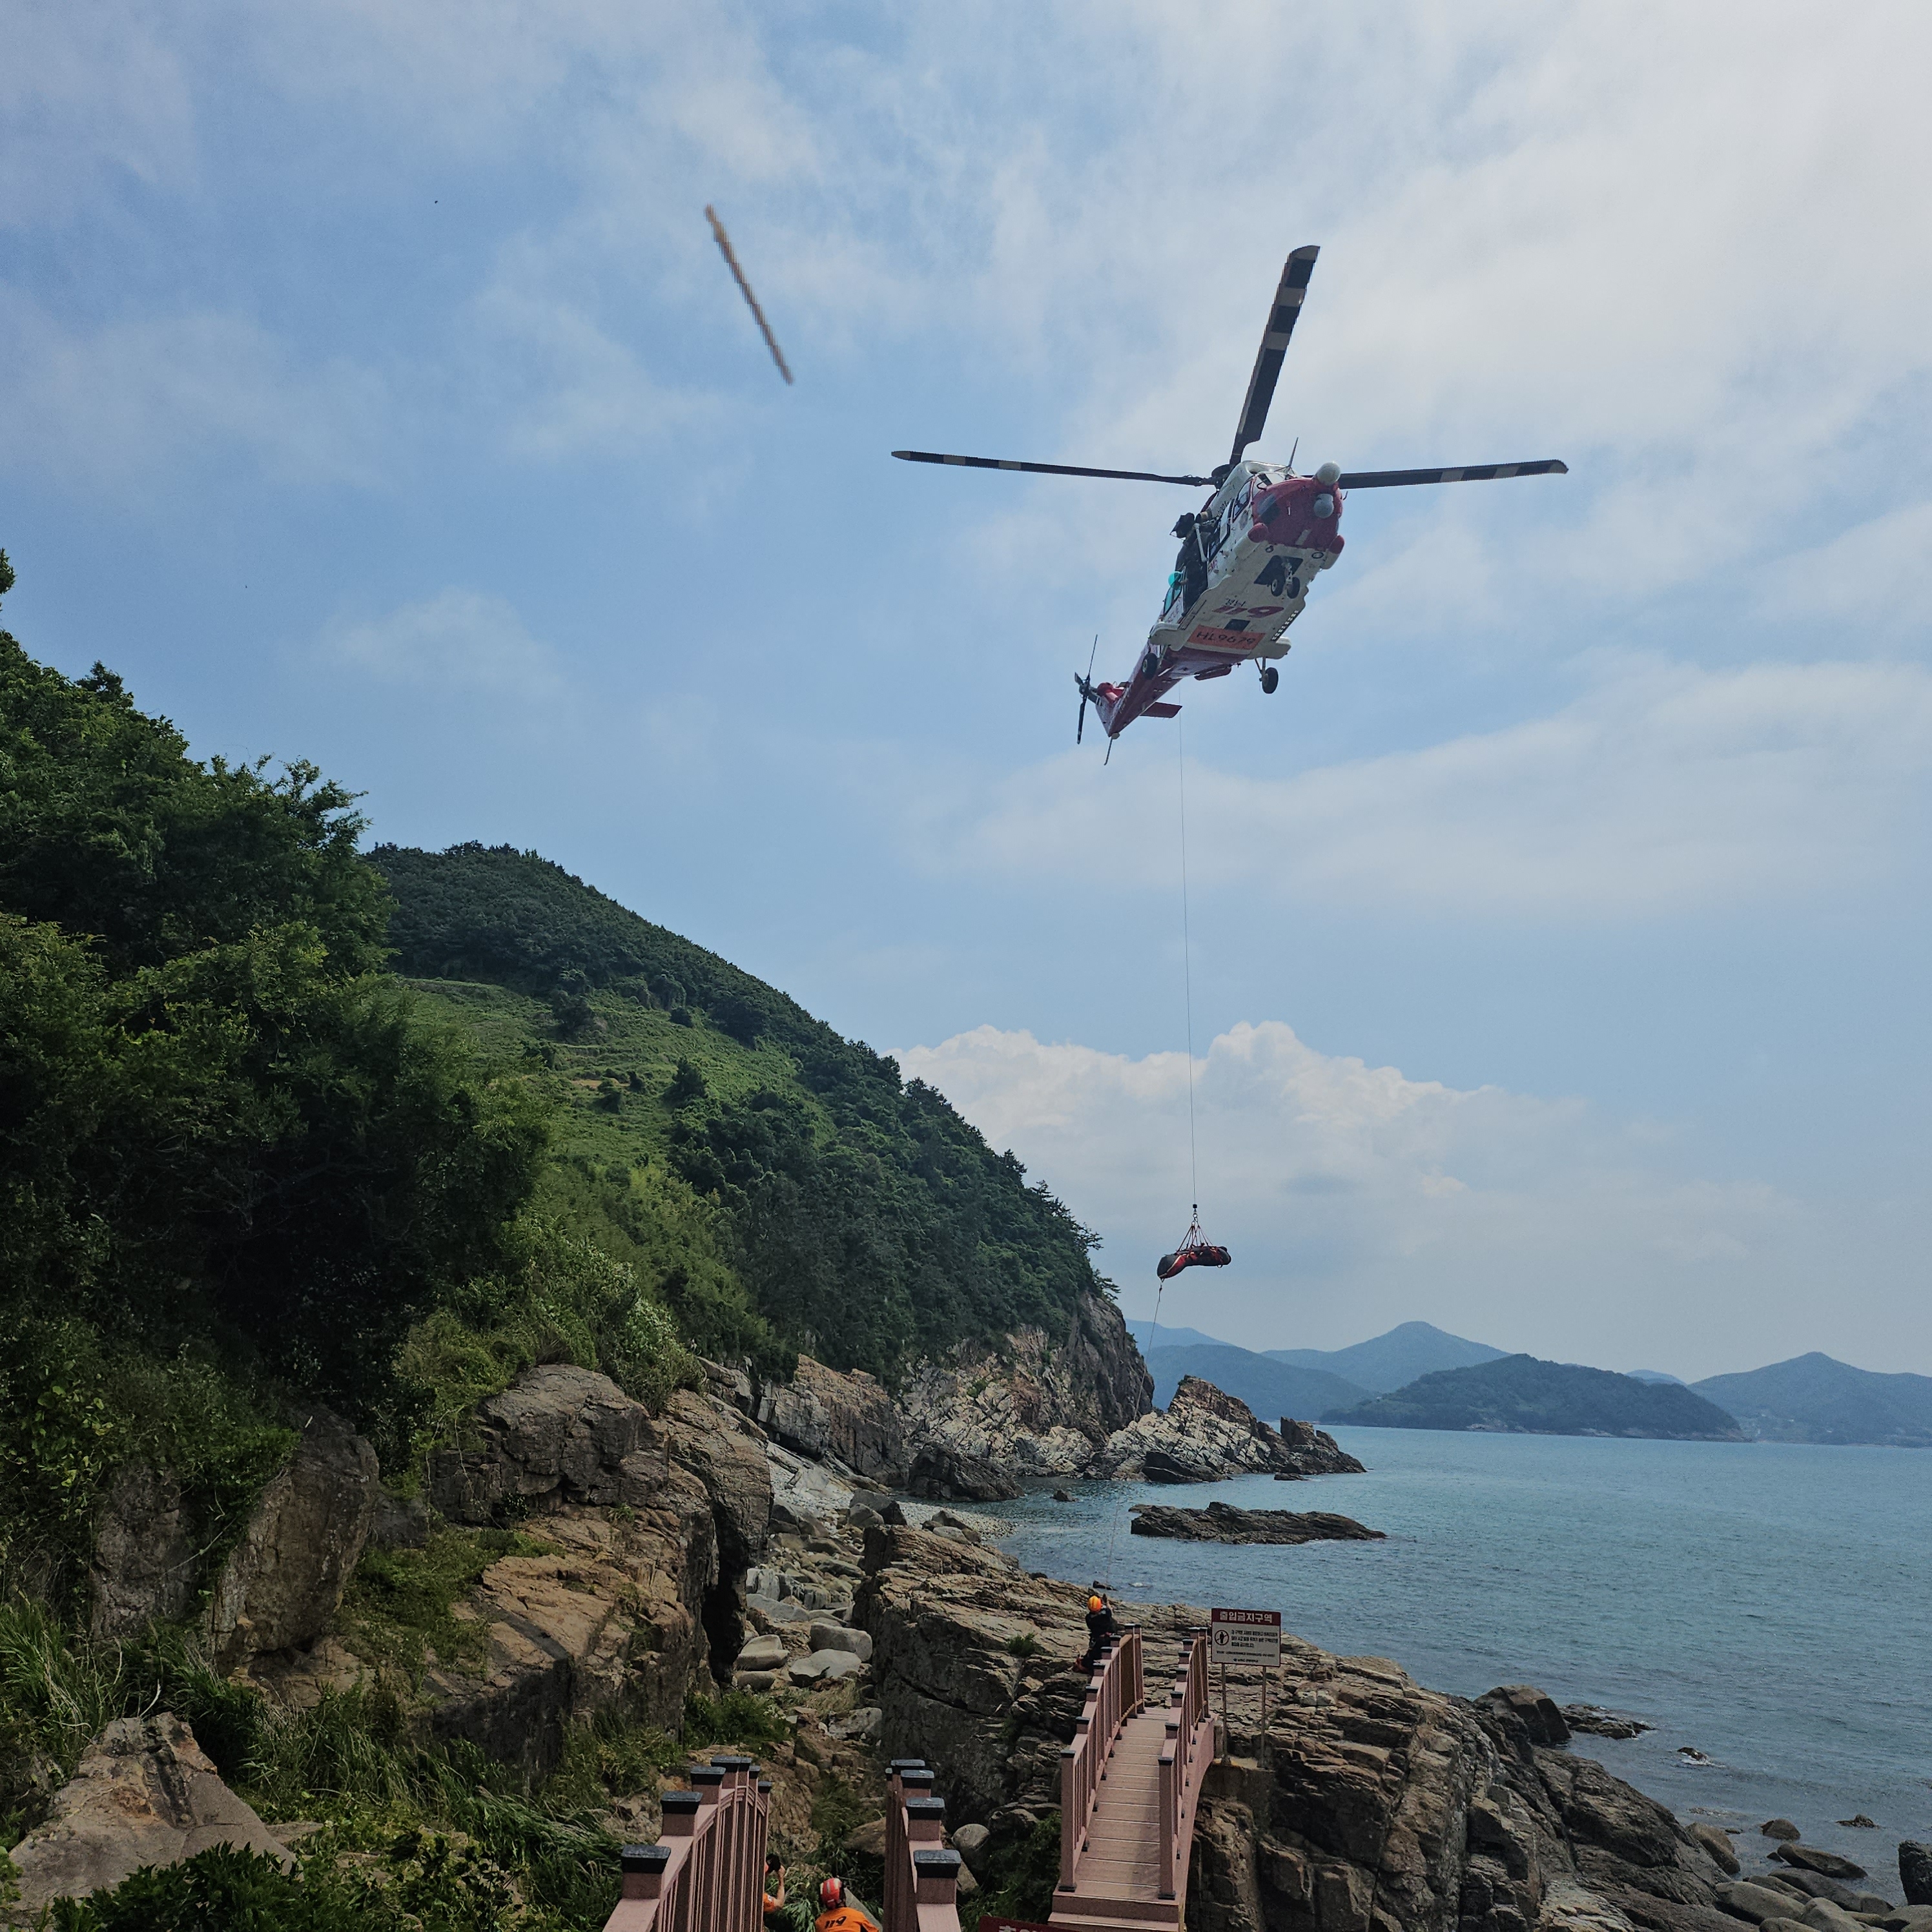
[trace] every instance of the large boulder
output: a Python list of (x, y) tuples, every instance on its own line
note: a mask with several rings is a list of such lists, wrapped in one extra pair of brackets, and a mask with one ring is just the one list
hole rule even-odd
[(716, 1520), (716, 1544), (727, 1570), (741, 1568), (761, 1551), (770, 1528), (773, 1489), (761, 1430), (729, 1403), (682, 1389), (674, 1393), (656, 1417), (602, 1372), (560, 1363), (528, 1370), (507, 1389), (478, 1404), (471, 1443), (438, 1455), (431, 1464), (431, 1500), (448, 1521), (480, 1526), (574, 1506), (649, 1508), (673, 1466), (690, 1472), (710, 1498)]
[(530, 1369), (504, 1390), (478, 1405), (470, 1446), (440, 1452), (430, 1462), (430, 1490), (433, 1504), (449, 1522), (477, 1525), (564, 1504), (636, 1504), (648, 1496), (665, 1466), (664, 1454), (650, 1454), (650, 1414), (605, 1375), (572, 1364), (553, 1363)]
[(1837, 1880), (1846, 1880), (1865, 1877), (1866, 1868), (1838, 1853), (1795, 1842), (1785, 1842), (1774, 1848), (1771, 1858)]
[(332, 1413), (317, 1407), (304, 1417), (295, 1454), (267, 1486), (215, 1582), (208, 1617), (209, 1645), (218, 1669), (230, 1670), (256, 1653), (280, 1650), (314, 1640), (328, 1629), (368, 1540), (379, 1493), (377, 1458), (370, 1444)]
[(137, 1460), (123, 1466), (108, 1486), (96, 1522), (90, 1570), (90, 1630), (96, 1638), (110, 1639), (135, 1634), (154, 1620), (175, 1620), (184, 1615), (193, 1600), (200, 1570), (198, 1542), (178, 1484), (172, 1474)]
[(790, 1383), (770, 1386), (761, 1394), (758, 1420), (777, 1442), (799, 1455), (819, 1460), (831, 1456), (859, 1475), (893, 1483), (902, 1479), (908, 1464), (904, 1432), (900, 1417), (883, 1384), (862, 1370), (842, 1373), (802, 1354)]
[(930, 1502), (1010, 1500), (1021, 1494), (1020, 1484), (998, 1464), (946, 1444), (929, 1442), (916, 1451), (905, 1484), (909, 1494)]
[(29, 1919), (50, 1902), (115, 1886), (141, 1867), (171, 1865), (216, 1845), (232, 1845), (290, 1862), (288, 1852), (255, 1813), (224, 1784), (184, 1719), (164, 1711), (145, 1718), (124, 1718), (110, 1724), (83, 1756), (73, 1778), (56, 1794), (46, 1820), (11, 1852), (20, 1888), (15, 1909)]
[(439, 1739), (464, 1738), (536, 1777), (554, 1766), (567, 1726), (619, 1706), (642, 1720), (674, 1732), (709, 1652), (704, 1618), (708, 1595), (718, 1576), (713, 1509), (700, 1483), (686, 1471), (673, 1466), (652, 1504), (616, 1518), (604, 1512), (569, 1507), (534, 1526), (551, 1553), (502, 1558), (486, 1570), (465, 1609), (484, 1630), (485, 1658), (475, 1669), (442, 1660), (423, 1672), (420, 1693), (430, 1706), (428, 1729)]
[(1898, 1868), (1905, 1900), (1908, 1906), (1932, 1906), (1932, 1844), (1905, 1839), (1898, 1846)]
[(762, 1553), (770, 1528), (774, 1487), (761, 1430), (733, 1408), (714, 1399), (679, 1390), (670, 1396), (650, 1432), (652, 1442), (662, 1445), (671, 1462), (688, 1470), (698, 1478), (712, 1502), (721, 1564), (728, 1572), (742, 1569)]
[(1306, 1450), (1292, 1450), (1244, 1403), (1201, 1378), (1184, 1376), (1166, 1412), (1145, 1414), (1114, 1433), (1088, 1460), (1084, 1474), (1172, 1484), (1204, 1482), (1250, 1473), (1300, 1474), (1297, 1460)]
[(650, 1498), (622, 1511), (563, 1504), (524, 1526), (535, 1549), (492, 1562), (452, 1614), (476, 1634), (464, 1654), (397, 1656), (386, 1630), (361, 1624), (352, 1599), (333, 1633), (310, 1646), (252, 1658), (244, 1679), (284, 1708), (308, 1708), (326, 1691), (378, 1683), (395, 1693), (421, 1731), (434, 1738), (468, 1740), (536, 1778), (555, 1766), (568, 1726), (612, 1708), (673, 1732), (710, 1654), (705, 1618), (719, 1583), (712, 1502), (695, 1476), (675, 1465), (664, 1468)]
[(1501, 1686), (1486, 1694), (1482, 1702), (1510, 1712), (1521, 1720), (1533, 1744), (1560, 1747), (1570, 1742), (1571, 1732), (1562, 1712), (1549, 1694), (1531, 1685)]

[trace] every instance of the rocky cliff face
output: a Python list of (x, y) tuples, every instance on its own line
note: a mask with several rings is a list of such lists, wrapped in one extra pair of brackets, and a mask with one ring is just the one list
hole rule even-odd
[[(378, 1498), (368, 1445), (330, 1438), (309, 1478), (292, 1486), (306, 1514), (271, 1486), (243, 1548), (279, 1549), (291, 1539), (274, 1526), (313, 1520), (326, 1532), (246, 1573), (280, 1581), (244, 1596), (254, 1639), (228, 1660), (244, 1665), (246, 1679), (280, 1702), (305, 1706), (328, 1688), (380, 1682), (395, 1690), (427, 1736), (472, 1740), (497, 1757), (539, 1772), (554, 1760), (566, 1724), (620, 1704), (649, 1721), (675, 1730), (688, 1690), (706, 1666), (726, 1669), (743, 1637), (740, 1578), (765, 1548), (773, 1504), (762, 1432), (728, 1402), (680, 1390), (654, 1415), (599, 1373), (564, 1364), (536, 1367), (478, 1407), (470, 1445), (436, 1459), (428, 1489), (437, 1519), (460, 1528), (517, 1528), (524, 1544), (488, 1564), (452, 1615), (476, 1635), (465, 1654), (402, 1658), (352, 1599), (339, 1611), (344, 1580), (363, 1550), (336, 1532), (358, 1523), (367, 1537)], [(386, 1542), (419, 1543), (430, 1533), (429, 1516), (392, 1511), (380, 1533)]]
[(800, 1356), (792, 1382), (766, 1390), (758, 1408), (758, 1420), (770, 1436), (789, 1451), (818, 1461), (832, 1458), (858, 1475), (892, 1483), (904, 1479), (908, 1459), (904, 1424), (884, 1385), (864, 1371), (837, 1372), (807, 1356)]
[(1142, 1414), (1114, 1433), (1086, 1461), (1082, 1472), (1086, 1475), (1177, 1484), (1206, 1481), (1245, 1473), (1271, 1473), (1286, 1478), (1324, 1473), (1361, 1472), (1362, 1465), (1312, 1425), (1283, 1420), (1282, 1434), (1258, 1420), (1245, 1404), (1198, 1377), (1184, 1377), (1166, 1412)]
[[(1082, 1468), (1111, 1436), (1148, 1408), (1153, 1380), (1113, 1304), (1094, 1298), (1083, 1301), (1064, 1332), (1055, 1336), (1035, 1328), (1016, 1332), (1003, 1353), (970, 1342), (960, 1344), (945, 1360), (922, 1366), (900, 1392), (899, 1405), (906, 1439), (915, 1454), (922, 1448), (952, 1457), (1019, 1478), (1072, 1474)], [(965, 1496), (981, 1492), (961, 1485), (953, 1492)]]
[[(1529, 1720), (1509, 1695), (1472, 1703), (1424, 1689), (1385, 1659), (1336, 1658), (1288, 1639), (1263, 1719), (1259, 1673), (1230, 1672), (1231, 1756), (1210, 1775), (1191, 1877), (1186, 1922), (1198, 1932), (1522, 1932), (1574, 1927), (1594, 1932), (1737, 1932), (1713, 1902), (1722, 1874), (1708, 1853), (1662, 1808), (1588, 1760), (1535, 1742)], [(1071, 1737), (1085, 1681), (1072, 1666), (1085, 1646), (1080, 1594), (1071, 1586), (1024, 1575), (998, 1553), (898, 1527), (868, 1531), (855, 1616), (874, 1639), (873, 1666), (886, 1754), (919, 1754), (946, 1766), (953, 1817), (986, 1822), (997, 1842), (1011, 1842), (1057, 1805), (1060, 1749)], [(1142, 1623), (1151, 1684), (1163, 1682), (1203, 1612), (1186, 1606), (1117, 1606), (1124, 1619)]]

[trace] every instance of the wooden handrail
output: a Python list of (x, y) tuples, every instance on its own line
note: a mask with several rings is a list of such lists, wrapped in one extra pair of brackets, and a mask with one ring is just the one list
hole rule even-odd
[(1074, 1890), (1079, 1856), (1084, 1852), (1099, 1791), (1123, 1724), (1144, 1706), (1142, 1634), (1138, 1625), (1129, 1627), (1114, 1642), (1091, 1676), (1072, 1744), (1062, 1749), (1062, 1832), (1060, 1891)]
[(1189, 1651), (1170, 1690), (1164, 1741), (1159, 1761), (1159, 1831), (1162, 1898), (1177, 1898), (1184, 1882), (1200, 1790), (1212, 1753), (1211, 1715), (1208, 1704), (1208, 1630), (1192, 1630)]
[(722, 1757), (690, 1771), (692, 1790), (664, 1793), (662, 1840), (653, 1846), (626, 1846), (622, 1855), (622, 1894), (604, 1932), (760, 1932), (771, 1785), (756, 1778), (758, 1766), (748, 1757)]
[(882, 1902), (883, 1932), (960, 1932), (956, 1900), (960, 1854), (944, 1845), (945, 1801), (932, 1793), (934, 1774), (924, 1766), (910, 1760), (896, 1760), (891, 1766), (886, 1816), (885, 1890)]

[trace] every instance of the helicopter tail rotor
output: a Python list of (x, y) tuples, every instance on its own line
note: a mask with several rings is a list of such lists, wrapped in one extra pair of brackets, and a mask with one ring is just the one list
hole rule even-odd
[(1085, 710), (1094, 694), (1091, 683), (1091, 673), (1097, 652), (1098, 636), (1096, 633), (1090, 651), (1088, 672), (1084, 676), (1076, 674), (1076, 683), (1080, 694), (1080, 704), (1076, 725), (1076, 746), (1082, 743)]

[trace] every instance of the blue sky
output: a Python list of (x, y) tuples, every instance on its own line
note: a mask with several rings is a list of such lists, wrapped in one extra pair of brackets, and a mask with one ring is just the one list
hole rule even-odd
[[(1200, 1197), (1238, 1267), (1168, 1300), (1172, 1318), (1256, 1346), (1339, 1346), (1410, 1316), (1544, 1354), (1702, 1375), (1820, 1348), (1873, 1367), (1932, 1370), (1926, 1000), (1932, 359), (1927, 16), (1886, 6), (1390, 6), (1356, 18), (1276, 4), (976, 7), (337, 4), (0, 6), (0, 537), (21, 573), (8, 625), (64, 669), (105, 658), (206, 753), (308, 757), (360, 790), (380, 837), (529, 846), (766, 976), (938, 1084), (1098, 1228), (1130, 1311), (1150, 1305), (1151, 1258), (1185, 1227), (1189, 1192), (1174, 725), (1074, 750), (1072, 670), (1127, 666), (1163, 585), (1183, 491), (911, 469), (894, 446), (1196, 470), (1223, 457), (1274, 279), (1289, 247), (1323, 248), (1261, 454), (1362, 468), (1562, 455), (1568, 478), (1358, 496), (1273, 698), (1239, 676), (1185, 701)], [(717, 204), (799, 377), (781, 384), (711, 244), (702, 207)]]

